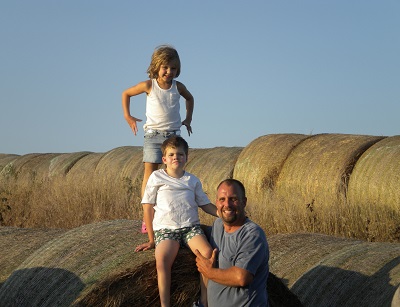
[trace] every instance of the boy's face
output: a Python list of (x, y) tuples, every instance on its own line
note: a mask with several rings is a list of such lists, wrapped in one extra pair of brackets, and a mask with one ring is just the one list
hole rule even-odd
[(167, 63), (163, 63), (160, 67), (160, 69), (158, 75), (158, 79), (159, 81), (170, 82), (176, 77), (178, 70), (178, 62), (173, 60), (173, 61)]
[(162, 158), (164, 164), (166, 164), (167, 168), (171, 170), (175, 169), (176, 170), (183, 169), (187, 161), (187, 157), (183, 148), (182, 147), (174, 148), (168, 147), (165, 154)]

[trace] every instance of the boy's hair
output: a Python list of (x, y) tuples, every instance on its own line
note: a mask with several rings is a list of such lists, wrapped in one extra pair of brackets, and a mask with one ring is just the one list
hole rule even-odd
[(161, 66), (169, 63), (172, 61), (176, 60), (178, 65), (177, 70), (176, 76), (177, 78), (180, 74), (181, 66), (179, 55), (176, 49), (169, 45), (162, 45), (157, 47), (153, 53), (151, 60), (151, 62), (147, 70), (147, 71), (149, 78), (154, 79), (158, 77), (158, 73), (160, 69)]
[(182, 137), (174, 135), (175, 136), (172, 136), (163, 142), (161, 148), (163, 156), (165, 156), (168, 148), (176, 148), (181, 147), (183, 148), (186, 155), (187, 157), (189, 149), (188, 143), (182, 138)]

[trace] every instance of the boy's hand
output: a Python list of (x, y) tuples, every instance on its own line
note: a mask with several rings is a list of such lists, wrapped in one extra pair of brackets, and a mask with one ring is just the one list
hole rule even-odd
[(188, 133), (189, 137), (192, 132), (192, 129), (190, 123), (190, 121), (186, 120), (185, 119), (182, 123), (182, 125), (186, 126)]
[(155, 243), (153, 242), (146, 242), (148, 243), (144, 243), (140, 245), (135, 248), (135, 252), (144, 251), (151, 249), (155, 247)]

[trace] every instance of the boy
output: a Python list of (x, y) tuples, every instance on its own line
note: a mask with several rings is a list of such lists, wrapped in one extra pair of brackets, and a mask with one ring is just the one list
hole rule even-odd
[[(147, 226), (149, 242), (137, 246), (135, 251), (147, 250), (155, 247), (155, 254), (161, 306), (170, 306), (171, 268), (179, 249), (180, 245), (187, 245), (193, 252), (198, 249), (204, 256), (210, 258), (212, 253), (211, 247), (201, 228), (198, 213), (198, 207), (213, 216), (217, 216), (217, 211), (204, 192), (200, 181), (197, 177), (184, 170), (188, 154), (188, 144), (181, 136), (173, 136), (162, 143), (162, 161), (166, 165), (166, 169), (157, 170), (150, 175), (142, 201), (144, 212), (144, 221)], [(207, 306), (206, 282), (201, 277), (201, 295), (200, 300), (203, 305)]]

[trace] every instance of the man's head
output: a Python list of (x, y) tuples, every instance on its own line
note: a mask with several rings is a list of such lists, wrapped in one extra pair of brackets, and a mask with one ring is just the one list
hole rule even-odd
[(245, 189), (243, 185), (240, 181), (233, 179), (226, 179), (220, 183), (217, 189), (217, 194), (216, 205), (218, 212), (219, 216), (223, 221), (226, 226), (235, 228), (237, 225), (238, 227), (242, 226), (246, 219), (245, 207), (247, 203), (247, 199), (245, 193)]

